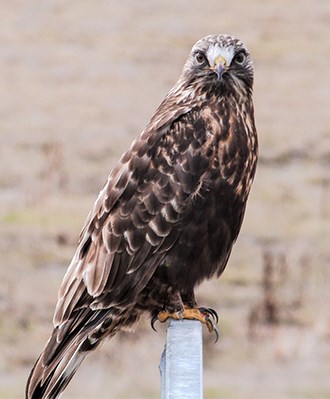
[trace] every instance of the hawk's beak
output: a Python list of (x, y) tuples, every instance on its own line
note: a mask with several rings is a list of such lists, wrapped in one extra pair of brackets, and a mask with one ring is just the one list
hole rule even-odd
[(218, 80), (221, 80), (222, 76), (227, 69), (228, 69), (227, 62), (225, 58), (221, 56), (219, 56), (214, 60), (214, 64), (211, 68), (211, 70), (212, 70), (217, 74)]

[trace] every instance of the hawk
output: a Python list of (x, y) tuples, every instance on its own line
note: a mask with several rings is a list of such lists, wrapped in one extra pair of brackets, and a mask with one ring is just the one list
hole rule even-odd
[(225, 268), (234, 243), (239, 233), (257, 164), (257, 142), (252, 95), (254, 74), (252, 61), (248, 50), (239, 39), (221, 34), (204, 37), (194, 45), (178, 81), (166, 96), (142, 134), (138, 136), (114, 168), (99, 195), (81, 233), (77, 250), (65, 275), (59, 291), (53, 322), (54, 328), (50, 338), (29, 376), (26, 391), (27, 399), (56, 399), (67, 385), (86, 355), (97, 347), (107, 337), (112, 337), (121, 330), (133, 327), (143, 312), (148, 312), (154, 322), (158, 318), (163, 322), (167, 317), (200, 319), (212, 329), (211, 316), (216, 316), (214, 311), (197, 307), (193, 289), (202, 281), (221, 274)]

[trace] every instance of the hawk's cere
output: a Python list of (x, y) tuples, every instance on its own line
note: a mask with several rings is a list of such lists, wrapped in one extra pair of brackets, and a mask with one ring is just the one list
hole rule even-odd
[[(28, 399), (56, 398), (63, 390), (88, 352), (93, 350), (107, 337), (111, 337), (124, 328), (133, 326), (146, 310), (154, 320), (158, 314), (171, 313), (185, 318), (185, 310), (196, 307), (194, 288), (204, 280), (223, 272), (240, 229), (257, 162), (257, 140), (252, 99), (253, 65), (248, 50), (241, 41), (228, 35), (210, 35), (200, 40), (194, 45), (178, 81), (167, 95), (142, 133), (133, 143), (114, 168), (99, 195), (81, 233), (78, 248), (65, 275), (60, 289), (54, 317), (54, 330), (44, 350), (38, 359), (29, 377), (26, 393)], [(212, 311), (201, 312), (202, 318), (213, 315)]]

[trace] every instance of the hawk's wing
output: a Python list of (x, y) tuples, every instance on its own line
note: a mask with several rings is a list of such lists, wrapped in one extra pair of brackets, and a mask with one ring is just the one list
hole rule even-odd
[(87, 219), (85, 226), (81, 234), (78, 249), (68, 269), (59, 292), (59, 297), (53, 322), (57, 326), (68, 320), (73, 310), (86, 307), (101, 309), (116, 305), (127, 306), (134, 301), (138, 293), (144, 288), (162, 259), (176, 241), (180, 232), (178, 223), (187, 199), (198, 186), (205, 164), (205, 160), (196, 149), (189, 145), (194, 128), (193, 121), (196, 117), (196, 112), (190, 112), (192, 107), (172, 105), (173, 112), (167, 109), (165, 100), (165, 114), (160, 106), (154, 117), (143, 133), (137, 138), (130, 149), (121, 159), (110, 175), (93, 208)]

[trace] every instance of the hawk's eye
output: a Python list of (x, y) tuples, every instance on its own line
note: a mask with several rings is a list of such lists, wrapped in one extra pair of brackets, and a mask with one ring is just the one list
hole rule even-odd
[(203, 55), (205, 54), (201, 52), (197, 52), (195, 55), (195, 58), (198, 64), (202, 64), (205, 63), (206, 59), (205, 55)]
[(246, 58), (246, 54), (242, 51), (243, 52), (240, 52), (235, 56), (234, 61), (236, 64), (241, 65), (243, 64)]

